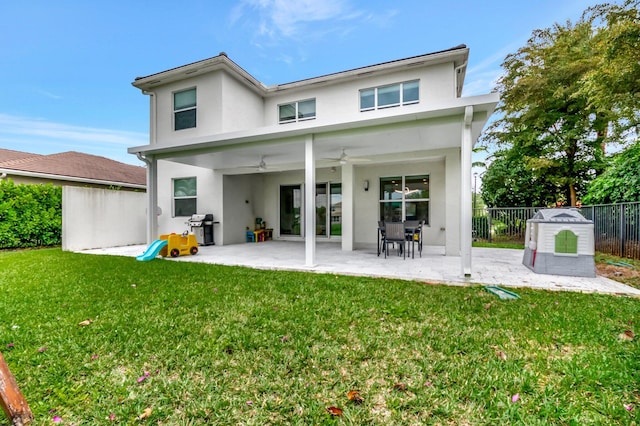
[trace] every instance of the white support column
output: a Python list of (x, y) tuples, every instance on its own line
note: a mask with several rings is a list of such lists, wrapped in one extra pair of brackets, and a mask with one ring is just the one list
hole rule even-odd
[(307, 135), (305, 142), (305, 232), (305, 266), (310, 267), (316, 266), (316, 215), (315, 192), (315, 165), (314, 142), (313, 135)]
[(472, 158), (472, 136), (471, 129), (473, 117), (473, 106), (465, 106), (464, 125), (462, 132), (461, 155), (461, 178), (460, 225), (461, 266), (463, 275), (467, 277), (471, 276), (471, 268), (472, 228), (472, 195), (471, 180)]
[(341, 243), (343, 251), (353, 251), (354, 247), (354, 192), (354, 168), (353, 164), (347, 162), (347, 164), (342, 165), (341, 171), (342, 187), (342, 230)]
[(158, 165), (157, 160), (154, 156), (146, 157), (147, 169), (147, 183), (146, 187), (147, 199), (147, 233), (146, 231), (147, 244), (149, 244), (158, 238), (158, 187), (157, 183), (158, 169), (157, 171)]

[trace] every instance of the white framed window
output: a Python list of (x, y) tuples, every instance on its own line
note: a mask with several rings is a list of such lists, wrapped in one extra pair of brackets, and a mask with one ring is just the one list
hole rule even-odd
[(360, 111), (367, 111), (404, 105), (414, 104), (419, 102), (419, 80), (415, 80), (405, 82), (392, 84), (370, 88), (360, 90)]
[(415, 175), (411, 176), (400, 176), (384, 177), (380, 178), (380, 220), (387, 222), (401, 222), (406, 220), (417, 221), (424, 221), (425, 225), (429, 225), (429, 215), (430, 205), (429, 190), (429, 175)]
[(302, 121), (316, 118), (316, 98), (282, 104), (278, 105), (279, 121), (280, 124)]
[(188, 177), (186, 178), (175, 178), (172, 180), (173, 196), (173, 217), (189, 217), (192, 215), (197, 213), (197, 177)]
[(189, 89), (173, 93), (174, 109), (174, 131), (196, 127), (196, 117), (197, 95), (196, 88)]

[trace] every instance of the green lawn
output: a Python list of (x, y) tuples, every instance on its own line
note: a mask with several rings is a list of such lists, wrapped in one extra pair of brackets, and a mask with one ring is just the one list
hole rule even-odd
[[(639, 332), (640, 299), (519, 289), (520, 300), (503, 301), (478, 287), (446, 287), (407, 281), (268, 271), (171, 261), (137, 262), (131, 258), (83, 255), (48, 249), (0, 253), (0, 348), (32, 408), (38, 425), (52, 425), (55, 417), (63, 425), (136, 424), (185, 425), (224, 424), (262, 425), (267, 424), (456, 424), (637, 424), (640, 411), (640, 345), (637, 338), (625, 339), (625, 330)], [(347, 392), (357, 390), (364, 401), (360, 404), (348, 400)], [(335, 406), (343, 410), (342, 416), (333, 418), (326, 408)], [(138, 419), (149, 407), (147, 419)]]

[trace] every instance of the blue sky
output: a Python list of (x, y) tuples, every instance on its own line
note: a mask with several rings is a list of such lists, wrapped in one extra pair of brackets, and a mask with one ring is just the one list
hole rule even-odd
[(126, 152), (127, 147), (148, 144), (148, 98), (130, 84), (136, 78), (215, 56), (222, 51), (264, 84), (283, 83), (445, 49), (461, 44), (471, 48), (464, 92), (466, 96), (491, 92), (500, 71), (500, 64), (506, 55), (524, 45), (533, 30), (577, 19), (585, 9), (598, 2), (582, 0), (462, 0), (455, 2), (424, 0), (299, 0), (295, 2), (280, 0), (246, 0), (132, 1), (31, 0), (18, 2), (4, 1), (0, 4), (0, 148), (46, 154), (73, 150), (103, 156), (132, 164), (143, 164)]

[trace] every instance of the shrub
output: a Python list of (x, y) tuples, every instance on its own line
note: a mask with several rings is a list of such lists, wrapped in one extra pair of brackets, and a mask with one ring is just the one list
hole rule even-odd
[(51, 184), (39, 185), (16, 184), (10, 179), (0, 180), (0, 248), (19, 248), (60, 245), (62, 232), (62, 188)]

